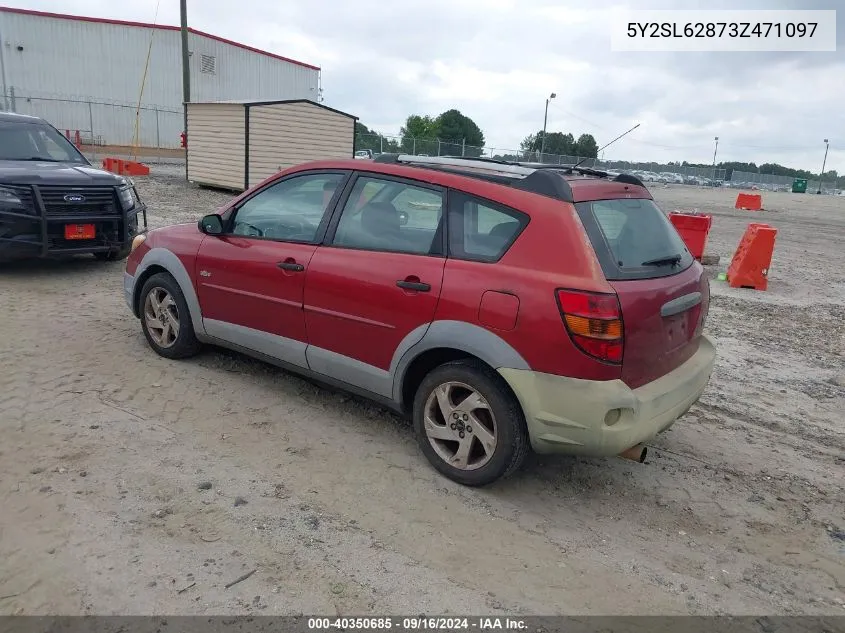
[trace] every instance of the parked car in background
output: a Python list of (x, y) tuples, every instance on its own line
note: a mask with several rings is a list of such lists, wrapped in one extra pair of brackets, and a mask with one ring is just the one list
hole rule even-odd
[(168, 359), (188, 358), (206, 343), (234, 349), (370, 398), (411, 416), (422, 453), (440, 473), (464, 485), (485, 485), (518, 469), (529, 451), (645, 459), (645, 443), (674, 423), (699, 397), (708, 382), (716, 351), (703, 332), (710, 299), (708, 277), (640, 180), (627, 175), (612, 177), (600, 171), (456, 158), (384, 155), (371, 162), (336, 160), (302, 164), (270, 177), (198, 222), (150, 230), (126, 261), (124, 297), (153, 351)]
[(355, 159), (363, 160), (374, 159), (373, 150), (366, 149), (368, 150), (361, 150), (355, 151), (354, 156)]
[(685, 179), (679, 174), (671, 172), (663, 172), (661, 175), (665, 180), (666, 183), (679, 184), (683, 184)]
[(133, 239), (146, 229), (146, 210), (131, 180), (94, 167), (69, 140), (45, 120), (27, 115), (0, 112), (0, 261), (31, 258), (45, 258), (89, 253), (102, 260), (119, 260), (128, 256)]

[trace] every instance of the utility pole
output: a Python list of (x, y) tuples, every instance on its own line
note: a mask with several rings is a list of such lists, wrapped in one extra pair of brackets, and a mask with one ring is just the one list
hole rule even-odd
[(3, 110), (10, 110), (9, 101), (7, 94), (8, 90), (5, 63), (2, 43), (3, 39), (2, 33), (0, 33), (0, 88), (2, 88), (3, 105), (2, 106)]
[(716, 178), (716, 158), (718, 146), (719, 137), (717, 136), (713, 138), (715, 138), (715, 145), (713, 159), (713, 179), (715, 182)]
[(546, 133), (547, 121), (548, 109), (550, 101), (556, 97), (556, 93), (552, 92), (546, 100), (545, 105), (545, 109), (543, 131), (541, 143), (541, 147), (539, 161), (540, 162), (544, 161), (542, 157), (544, 153), (546, 141)]
[(829, 145), (829, 140), (824, 138), (824, 142), (826, 146), (824, 157), (823, 164), (821, 172), (820, 177), (817, 194), (821, 194), (822, 180), (824, 176), (824, 172), (826, 164), (826, 158), (828, 153)]
[[(190, 101), (190, 78), (189, 57), (188, 34), (187, 9), (187, 0), (180, 0), (181, 30), (182, 66), (183, 100), (184, 119), (183, 123), (186, 145), (189, 139), (187, 139), (188, 127), (188, 104)], [(186, 146), (185, 174), (187, 181), (188, 176), (187, 155), (188, 151)]]

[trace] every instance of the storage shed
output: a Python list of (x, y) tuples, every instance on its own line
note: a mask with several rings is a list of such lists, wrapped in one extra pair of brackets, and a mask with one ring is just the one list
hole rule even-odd
[(353, 157), (356, 117), (309, 100), (290, 100), (252, 102), (240, 101), (214, 102), (193, 102), (188, 104), (187, 143), (187, 173), (189, 181), (204, 185), (241, 191), (288, 167), (308, 161)]

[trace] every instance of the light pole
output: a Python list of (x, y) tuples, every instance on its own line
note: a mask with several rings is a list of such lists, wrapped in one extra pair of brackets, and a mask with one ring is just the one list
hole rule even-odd
[(717, 154), (719, 137), (717, 135), (715, 138), (714, 136), (715, 144), (713, 159), (713, 179), (715, 182), (716, 178), (716, 166), (715, 168), (716, 161), (716, 156)]
[(829, 140), (824, 138), (824, 142), (826, 146), (823, 162), (822, 170), (821, 171), (817, 195), (821, 193), (822, 180), (824, 176), (824, 171), (826, 164), (826, 158), (828, 153), (829, 145)]
[[(180, 0), (181, 44), (182, 72), (183, 96), (183, 131), (184, 132), (187, 146), (188, 120), (188, 104), (190, 101), (190, 78), (188, 33), (187, 10), (187, 0)], [(185, 170), (186, 178), (188, 178), (187, 161), (187, 157), (188, 151), (185, 147), (186, 165)]]
[(552, 92), (546, 100), (545, 107), (544, 122), (542, 138), (541, 143), (541, 148), (539, 162), (543, 161), (542, 157), (544, 152), (546, 139), (546, 132), (548, 109), (550, 101), (556, 97), (556, 93)]

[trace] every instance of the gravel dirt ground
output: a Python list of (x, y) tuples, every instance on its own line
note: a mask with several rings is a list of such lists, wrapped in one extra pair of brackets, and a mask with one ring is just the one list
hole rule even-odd
[[(211, 350), (188, 362), (169, 362), (151, 352), (121, 296), (122, 263), (101, 264), (92, 258), (4, 265), (0, 270), (0, 614), (593, 614), (845, 614), (845, 430), (845, 198), (766, 193), (764, 213), (734, 211), (736, 191), (660, 186), (652, 192), (665, 210), (694, 208), (715, 215), (708, 251), (723, 258), (709, 273), (724, 271), (748, 222), (766, 221), (779, 229), (768, 291), (735, 290), (714, 279), (708, 330), (718, 346), (718, 365), (700, 404), (654, 443), (644, 466), (619, 459), (531, 458), (523, 472), (488, 489), (466, 489), (435, 474), (418, 451), (408, 423), (378, 407), (236, 354)], [(185, 185), (178, 167), (161, 166), (137, 182), (154, 226), (195, 220), (230, 196)]]

